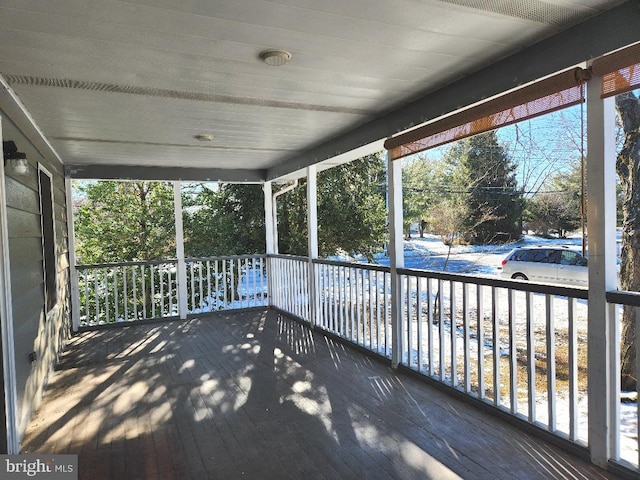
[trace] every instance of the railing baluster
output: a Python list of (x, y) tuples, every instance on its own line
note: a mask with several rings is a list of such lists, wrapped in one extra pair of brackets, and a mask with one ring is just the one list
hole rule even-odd
[[(88, 323), (90, 322), (90, 316), (89, 291), (88, 286), (89, 282), (89, 278), (88, 271), (85, 271), (83, 277), (84, 281), (85, 303), (85, 322)], [(95, 317), (97, 318), (97, 314)]]
[(416, 276), (416, 308), (417, 330), (417, 369), (420, 373), (424, 371), (423, 356), (423, 340), (424, 342), (423, 333), (422, 310), (422, 304), (421, 300), (422, 294), (422, 278)]
[(198, 275), (199, 297), (199, 310), (202, 311), (204, 310), (204, 304), (205, 306), (204, 297), (205, 299), (203, 288), (203, 269), (204, 265), (203, 261), (199, 261), (198, 264)]
[(471, 389), (470, 360), (470, 332), (469, 323), (470, 319), (469, 308), (469, 284), (465, 281), (462, 285), (463, 303), (463, 312), (462, 316), (463, 326), (463, 331), (464, 355), (463, 359), (464, 373), (464, 389), (465, 393), (469, 393)]
[(165, 270), (167, 266), (164, 264), (158, 264), (158, 268), (159, 294), (159, 317), (164, 319), (166, 308), (166, 292), (165, 294), (166, 286), (166, 279), (165, 281), (166, 274)]
[(390, 303), (389, 299), (388, 290), (390, 283), (390, 274), (384, 273), (383, 285), (384, 295), (384, 314), (385, 336), (385, 345), (384, 349), (386, 358), (390, 356), (390, 352), (389, 348), (390, 344), (390, 334), (389, 330), (391, 321), (390, 320)]
[(413, 307), (411, 295), (411, 276), (404, 276), (405, 282), (403, 282), (405, 286), (405, 292), (406, 312), (405, 321), (407, 326), (406, 341), (405, 343), (407, 352), (406, 363), (410, 369), (413, 365)]
[(191, 303), (189, 308), (188, 306), (188, 311), (193, 313), (196, 309), (195, 288), (195, 277), (194, 270), (195, 262), (190, 260), (189, 265), (189, 282), (191, 296), (190, 294)]
[(445, 359), (445, 343), (444, 314), (444, 291), (443, 293), (444, 282), (442, 279), (438, 279), (438, 294), (437, 292), (438, 300), (438, 333), (439, 331), (438, 340), (439, 344), (438, 348), (439, 358), (439, 373), (440, 381), (444, 383), (446, 374)]
[(575, 315), (576, 299), (568, 297), (568, 340), (569, 396), (569, 409), (570, 413), (569, 418), (570, 422), (569, 427), (569, 438), (573, 441), (578, 440), (578, 367), (577, 363), (578, 353), (577, 348), (578, 342)]
[(129, 320), (128, 315), (128, 302), (127, 275), (127, 267), (123, 267), (123, 298), (124, 306), (123, 304), (124, 310), (124, 321), (128, 321)]
[(141, 266), (142, 270), (142, 278), (143, 300), (143, 317), (147, 319), (147, 301), (146, 278), (146, 274), (144, 265)]
[(546, 294), (546, 353), (547, 383), (548, 421), (548, 429), (552, 432), (556, 432), (556, 370), (555, 361), (556, 357), (555, 352), (555, 327), (554, 300), (552, 295)]
[(223, 281), (223, 294), (224, 304), (223, 308), (226, 310), (228, 307), (228, 303), (227, 282), (227, 278), (228, 274), (227, 267), (227, 261), (226, 259), (222, 261)]
[(457, 351), (457, 312), (456, 289), (456, 284), (452, 281), (449, 282), (450, 288), (450, 333), (451, 355), (451, 386), (454, 387), (458, 386)]
[(137, 297), (137, 281), (136, 277), (137, 267), (135, 264), (132, 268), (132, 272), (133, 292), (133, 316), (134, 320), (138, 320)]
[(105, 268), (104, 271), (104, 277), (105, 299), (105, 310), (106, 314), (105, 321), (107, 324), (110, 323), (109, 306), (109, 283), (108, 276), (109, 268)]
[[(380, 286), (379, 282), (380, 272), (376, 270), (375, 275), (375, 294), (376, 316), (376, 347), (375, 351), (378, 353), (384, 353), (381, 349), (381, 319), (380, 296)], [(382, 272), (383, 277), (385, 272)]]
[(515, 325), (516, 321), (515, 314), (515, 291), (511, 289), (507, 289), (508, 301), (508, 316), (509, 338), (509, 351), (510, 397), (510, 410), (513, 415), (518, 414), (518, 386), (517, 363), (517, 355), (516, 334)]
[(338, 289), (339, 301), (339, 309), (340, 323), (341, 335), (346, 338), (347, 323), (345, 311), (346, 305), (346, 280), (345, 267), (340, 266), (338, 272), (338, 285), (335, 287)]
[(535, 375), (536, 369), (535, 344), (535, 329), (533, 311), (533, 292), (526, 292), (526, 314), (527, 336), (527, 357), (528, 361), (527, 368), (528, 392), (528, 418), (531, 423), (536, 422), (536, 379)]
[(369, 331), (369, 348), (373, 350), (374, 340), (373, 334), (374, 330), (374, 315), (373, 304), (372, 283), (371, 272), (368, 270), (364, 270), (364, 274), (366, 275), (368, 287), (368, 306), (369, 312), (366, 318), (367, 323)]
[(150, 265), (150, 299), (149, 299), (151, 306), (151, 317), (154, 318), (156, 317), (155, 312), (156, 305), (155, 294), (155, 289), (154, 268), (154, 264)]
[(319, 322), (322, 327), (331, 332), (334, 332), (333, 325), (333, 320), (331, 316), (330, 305), (331, 305), (330, 294), (330, 285), (329, 276), (332, 267), (324, 264), (313, 264), (318, 269), (319, 281), (321, 285), (320, 314)]
[(268, 294), (269, 293), (265, 294), (268, 288), (267, 282), (268, 283), (267, 273), (266, 266), (266, 259), (260, 257), (259, 261), (260, 281), (259, 283), (260, 287), (260, 305), (264, 306), (268, 305)]
[(434, 301), (432, 294), (432, 279), (427, 278), (427, 337), (428, 376), (433, 377), (434, 375), (434, 343), (433, 334), (434, 316), (435, 314), (432, 301)]
[(220, 306), (219, 301), (220, 303), (219, 276), (220, 275), (219, 270), (220, 260), (216, 260), (214, 265), (215, 285), (215, 308), (216, 310), (220, 310)]
[(353, 273), (355, 269), (353, 268), (349, 268), (349, 301), (348, 301), (350, 308), (349, 313), (350, 329), (349, 339), (354, 342), (355, 311), (354, 306), (355, 299), (354, 290), (355, 289), (354, 274)]
[[(250, 307), (252, 306), (255, 307), (257, 306), (257, 278), (256, 273), (257, 275), (256, 264), (256, 259), (255, 257), (251, 259), (251, 267), (250, 269), (253, 281), (253, 285), (252, 290), (250, 293), (251, 297), (247, 297), (247, 306)], [(249, 299), (253, 297), (253, 303), (251, 306)], [(247, 277), (247, 284), (249, 284), (250, 277)], [(246, 275), (249, 275), (248, 271)]]
[(354, 318), (355, 324), (354, 324), (356, 339), (356, 343), (362, 346), (362, 328), (361, 307), (362, 301), (361, 284), (361, 280), (360, 271), (356, 266), (353, 270), (354, 296)]
[(501, 399), (500, 384), (501, 380), (500, 369), (500, 348), (499, 344), (500, 340), (499, 335), (499, 315), (497, 291), (496, 287), (492, 287), (491, 292), (492, 305), (491, 309), (492, 313), (492, 333), (493, 367), (493, 379), (494, 405), (497, 407), (501, 405)]
[(178, 309), (174, 310), (174, 302), (175, 304), (174, 293), (174, 277), (177, 276), (177, 265), (175, 262), (171, 262), (171, 263), (167, 265), (168, 283), (167, 287), (168, 291), (168, 315), (173, 316), (177, 314), (177, 310)]
[(485, 372), (484, 351), (485, 347), (484, 342), (484, 304), (483, 287), (480, 285), (477, 286), (477, 333), (478, 355), (478, 365), (477, 369), (478, 381), (478, 398), (485, 399), (486, 395), (485, 382)]
[(212, 311), (212, 302), (211, 279), (211, 261), (209, 258), (206, 262), (206, 273), (207, 279), (206, 284), (207, 292), (206, 299), (207, 311), (210, 312)]

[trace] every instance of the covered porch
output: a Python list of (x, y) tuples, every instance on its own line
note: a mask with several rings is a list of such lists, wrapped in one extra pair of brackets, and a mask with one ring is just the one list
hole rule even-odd
[[(0, 169), (0, 320), (3, 412), (0, 453), (79, 453), (82, 478), (284, 477), (379, 478), (607, 478), (638, 475), (637, 402), (631, 437), (621, 433), (618, 311), (625, 305), (640, 307), (640, 294), (616, 290), (615, 225), (616, 212), (614, 94), (640, 87), (639, 1), (548, 2), (376, 1), (369, 10), (354, 2), (162, 2), (161, 6), (145, 0), (38, 3), (14, 0), (0, 7), (0, 134), (12, 151)], [(589, 244), (589, 290), (404, 268), (402, 157), (427, 149), (453, 132), (503, 116), (507, 123), (547, 111), (585, 102)], [(175, 182), (176, 258), (116, 264), (81, 265), (75, 260), (72, 186), (73, 179), (136, 179)], [(341, 262), (319, 258), (316, 173), (386, 148), (390, 266)], [(214, 258), (188, 258), (180, 247), (180, 185), (182, 181), (255, 183), (263, 186), (266, 237), (264, 254)], [(275, 197), (288, 184), (306, 178), (308, 250), (303, 257), (278, 254)]]
[(80, 478), (134, 478), (157, 479), (192, 478), (325, 478), (479, 479), (618, 478), (591, 464), (586, 457), (575, 456), (467, 402), (454, 398), (410, 373), (392, 369), (388, 361), (374, 357), (272, 309), (255, 309), (202, 316), (183, 322), (164, 322), (82, 332), (72, 339), (24, 436), (23, 453), (78, 453)]

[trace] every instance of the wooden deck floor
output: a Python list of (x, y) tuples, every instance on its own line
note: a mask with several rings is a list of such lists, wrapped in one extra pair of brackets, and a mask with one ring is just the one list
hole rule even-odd
[(327, 338), (273, 311), (211, 316), (184, 322), (160, 323), (83, 333), (74, 337), (46, 391), (41, 407), (33, 417), (23, 442), (23, 453), (78, 453), (80, 479), (186, 479), (190, 478), (251, 479), (513, 479), (598, 479), (614, 477), (511, 426), (412, 377), (394, 371), (387, 366), (347, 346)]

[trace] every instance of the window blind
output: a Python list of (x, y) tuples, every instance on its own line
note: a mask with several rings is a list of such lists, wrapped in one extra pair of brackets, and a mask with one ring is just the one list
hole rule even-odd
[(627, 92), (640, 87), (640, 44), (636, 44), (631, 46), (604, 56), (593, 61), (592, 68), (593, 74), (602, 77), (601, 97), (604, 98)]
[(383, 146), (389, 151), (392, 161), (441, 145), (558, 110), (584, 101), (583, 83), (588, 77), (588, 72), (580, 68), (576, 68), (552, 76), (437, 121), (388, 139)]

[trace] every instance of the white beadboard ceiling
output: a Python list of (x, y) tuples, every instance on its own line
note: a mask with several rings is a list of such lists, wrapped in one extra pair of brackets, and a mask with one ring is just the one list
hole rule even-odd
[[(183, 177), (180, 170), (207, 171), (222, 179), (258, 180), (290, 174), (300, 168), (383, 138), (430, 116), (417, 110), (427, 97), (477, 72), (487, 72), (495, 64), (568, 32), (592, 20), (602, 18), (603, 29), (611, 20), (605, 14), (624, 8), (638, 8), (638, 1), (602, 0), (226, 0), (0, 0), (0, 72), (65, 164), (74, 172), (134, 172)], [(260, 61), (260, 51), (279, 48), (293, 54), (288, 65), (274, 68)], [(528, 58), (543, 64), (566, 52), (547, 51), (548, 57), (530, 52)], [(211, 143), (195, 140), (197, 134), (213, 134)], [(396, 121), (380, 127), (390, 113)], [(625, 34), (614, 46), (628, 41)], [(511, 78), (513, 85), (525, 79)], [(483, 85), (492, 83), (485, 74)]]

